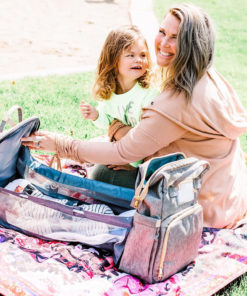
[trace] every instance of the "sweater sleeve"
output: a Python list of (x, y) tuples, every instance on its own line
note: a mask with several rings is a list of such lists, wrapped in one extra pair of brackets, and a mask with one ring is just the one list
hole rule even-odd
[(147, 90), (147, 94), (144, 98), (142, 102), (142, 106), (140, 107), (144, 108), (148, 106), (160, 93), (160, 91), (154, 88), (150, 88)]
[(122, 139), (116, 142), (95, 142), (74, 140), (72, 149), (76, 151), (79, 159), (82, 162), (86, 162), (104, 164), (124, 164), (140, 160), (153, 154), (162, 148), (179, 139), (187, 132), (186, 130), (167, 118), (154, 110), (146, 109), (142, 115), (142, 119), (138, 125), (130, 130)]

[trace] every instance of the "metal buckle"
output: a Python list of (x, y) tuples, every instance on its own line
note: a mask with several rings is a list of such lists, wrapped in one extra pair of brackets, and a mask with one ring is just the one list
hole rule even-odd
[(135, 201), (134, 205), (134, 209), (135, 207), (137, 210), (140, 200), (141, 202), (141, 198), (138, 194), (138, 196), (134, 196)]

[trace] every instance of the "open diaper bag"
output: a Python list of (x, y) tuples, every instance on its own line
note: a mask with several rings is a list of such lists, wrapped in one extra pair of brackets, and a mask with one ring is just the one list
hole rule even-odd
[[(140, 165), (138, 171), (135, 190), (88, 179), (59, 171), (44, 164), (30, 154), (29, 149), (21, 145), (20, 139), (29, 135), (39, 129), (40, 121), (36, 116), (22, 121), (22, 109), (15, 105), (6, 115), (0, 124), (0, 225), (41, 239), (77, 242), (87, 245), (112, 250), (114, 260), (121, 270), (137, 276), (147, 282), (151, 283), (162, 281), (187, 265), (197, 256), (198, 248), (202, 231), (202, 208), (197, 202), (197, 198), (201, 185), (203, 175), (209, 167), (207, 162), (193, 158), (187, 158), (181, 153), (176, 153), (161, 157), (154, 158)], [(10, 118), (17, 109), (19, 122), (15, 124)], [(6, 123), (13, 126), (4, 132)]]
[(164, 156), (153, 158), (140, 165), (136, 183), (135, 195), (131, 203), (136, 210), (133, 221), (133, 225), (128, 236), (120, 263), (120, 269), (139, 277), (149, 283), (153, 283), (162, 281), (180, 270), (194, 260), (197, 255), (203, 227), (203, 218), (202, 207), (197, 203), (197, 198), (201, 185), (203, 175), (209, 168), (208, 162), (194, 158), (185, 158), (184, 153), (175, 153)]

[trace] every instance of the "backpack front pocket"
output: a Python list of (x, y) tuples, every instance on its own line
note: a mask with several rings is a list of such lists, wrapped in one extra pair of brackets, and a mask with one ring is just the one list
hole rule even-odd
[(160, 242), (153, 268), (153, 278), (152, 282), (162, 281), (183, 268), (193, 260), (194, 260), (198, 253), (198, 248), (200, 241), (202, 232), (203, 222), (202, 208), (198, 203), (162, 221), (160, 236)]

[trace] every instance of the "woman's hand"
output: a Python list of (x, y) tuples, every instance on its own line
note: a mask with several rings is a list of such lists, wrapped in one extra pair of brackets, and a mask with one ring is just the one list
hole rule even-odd
[(128, 171), (132, 170), (136, 170), (137, 169), (129, 164), (124, 164), (126, 165), (108, 165), (106, 166), (110, 169), (117, 170), (130, 170)]
[(36, 131), (36, 132), (28, 137), (24, 137), (21, 139), (22, 145), (29, 147), (31, 149), (39, 150), (43, 150), (52, 152), (56, 152), (56, 134), (51, 132), (43, 131)]

